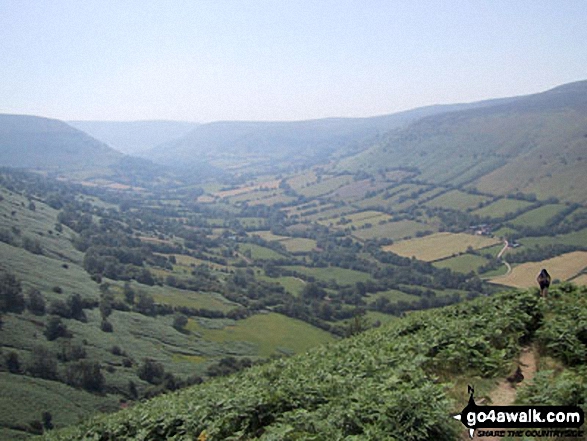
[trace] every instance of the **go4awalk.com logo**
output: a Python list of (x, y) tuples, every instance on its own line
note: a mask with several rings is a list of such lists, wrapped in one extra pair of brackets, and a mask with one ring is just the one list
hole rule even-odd
[(461, 421), (469, 430), (469, 435), (472, 439), (476, 429), (479, 429), (478, 436), (522, 436), (545, 437), (580, 437), (584, 436), (584, 431), (579, 430), (584, 423), (584, 412), (579, 406), (477, 406), (474, 400), (474, 389), (469, 385), (469, 402), (460, 414), (454, 416), (454, 418)]

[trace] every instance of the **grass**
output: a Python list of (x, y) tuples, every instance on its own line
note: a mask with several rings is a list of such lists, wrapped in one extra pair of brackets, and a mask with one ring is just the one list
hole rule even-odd
[(248, 254), (250, 251), (251, 258), (255, 260), (270, 260), (281, 259), (285, 256), (271, 249), (261, 246), (255, 244), (247, 243), (239, 243), (239, 251), (244, 254)]
[(480, 266), (485, 264), (489, 261), (484, 257), (471, 254), (464, 254), (462, 255), (434, 262), (434, 266), (438, 268), (447, 268), (453, 271), (463, 273), (476, 272)]
[[(75, 292), (86, 298), (95, 298), (99, 296), (98, 286), (80, 266), (68, 262), (68, 268), (63, 267), (64, 262), (50, 257), (33, 254), (23, 249), (14, 247), (0, 242), (0, 268), (11, 272), (19, 279), (23, 280), (23, 288), (32, 287), (41, 290), (49, 300), (61, 295), (64, 299)], [(54, 294), (52, 288), (58, 286), (62, 288), (64, 294)], [(32, 267), (36, 270), (31, 271)]]
[(317, 177), (314, 171), (310, 171), (294, 176), (288, 179), (287, 182), (294, 190), (298, 191), (306, 186), (316, 182)]
[(370, 228), (362, 229), (354, 231), (352, 235), (359, 239), (364, 240), (384, 238), (386, 239), (397, 240), (415, 236), (418, 232), (432, 231), (436, 230), (432, 226), (415, 221), (407, 220), (401, 220), (403, 221), (389, 222), (382, 224), (378, 224), (374, 225)]
[(173, 306), (181, 306), (206, 309), (227, 312), (235, 308), (236, 305), (232, 303), (217, 293), (212, 293), (196, 292), (174, 288), (167, 286), (162, 287), (160, 286), (146, 287), (142, 285), (134, 284), (135, 289), (144, 291), (152, 295), (156, 303), (166, 304)]
[(493, 278), (491, 282), (502, 285), (511, 286), (517, 288), (524, 288), (537, 286), (536, 277), (542, 268), (546, 268), (553, 279), (558, 279), (562, 281), (570, 280), (575, 276), (583, 271), (587, 266), (587, 252), (578, 251), (569, 253), (540, 262), (530, 262), (524, 263), (513, 268), (513, 270), (509, 275)]
[[(0, 401), (0, 426), (5, 426), (13, 427), (17, 425), (27, 426), (32, 419), (42, 420), (42, 412), (50, 412), (53, 417), (52, 421), (56, 428), (74, 424), (99, 410), (105, 412), (119, 409), (118, 397), (111, 395), (102, 396), (96, 395), (80, 390), (74, 389), (58, 382), (7, 373), (0, 371), (0, 383), (2, 391), (2, 397)], [(1, 439), (13, 439), (3, 437)]]
[(437, 233), (429, 236), (399, 242), (392, 245), (383, 247), (384, 251), (389, 251), (405, 257), (415, 257), (420, 260), (431, 262), (465, 252), (469, 246), (475, 249), (484, 248), (495, 244), (499, 242), (498, 240), (482, 236), (460, 233), (455, 234), (451, 233)]
[(419, 300), (419, 297), (414, 295), (408, 294), (401, 291), (392, 289), (392, 290), (383, 291), (375, 293), (368, 295), (368, 303), (373, 303), (378, 299), (383, 297), (388, 299), (392, 303), (396, 303), (400, 301), (411, 302)]
[(449, 208), (457, 210), (464, 211), (468, 209), (472, 209), (479, 206), (480, 203), (486, 202), (489, 198), (488, 196), (474, 195), (457, 190), (453, 190), (439, 196), (424, 204), (425, 206), (436, 207)]
[[(484, 248), (479, 250), (479, 251), (482, 255), (489, 254), (495, 258), (496, 258), (499, 253), (503, 248), (503, 243), (500, 243), (500, 244)], [(507, 250), (506, 253), (508, 252)]]
[(272, 231), (257, 231), (249, 233), (249, 235), (254, 236), (258, 236), (264, 240), (269, 242), (274, 241), (279, 241), (290, 238), (287, 236), (276, 235), (274, 234), (270, 232)]
[(472, 214), (478, 215), (483, 217), (498, 218), (504, 217), (506, 215), (515, 213), (524, 209), (531, 205), (531, 202), (519, 200), (504, 198), (503, 198), (472, 212)]
[(317, 182), (306, 187), (301, 189), (297, 190), (300, 194), (306, 197), (318, 197), (330, 193), (339, 188), (350, 183), (353, 179), (351, 175), (340, 175), (342, 176), (337, 176)]
[(519, 240), (520, 243), (529, 247), (538, 245), (542, 246), (558, 244), (569, 245), (587, 246), (587, 228), (582, 230), (562, 235), (553, 236), (533, 237), (523, 238)]
[(277, 283), (284, 287), (285, 290), (292, 295), (296, 296), (300, 295), (306, 283), (301, 279), (296, 277), (290, 276), (275, 277), (275, 278), (270, 277), (261, 275), (263, 276), (257, 276), (257, 279), (261, 280), (265, 280), (273, 283)]
[(565, 206), (560, 204), (550, 204), (548, 205), (544, 205), (535, 209), (522, 214), (511, 221), (514, 226), (539, 227), (543, 226), (552, 218), (565, 208)]
[(208, 329), (204, 328), (194, 321), (190, 320), (187, 328), (202, 335), (204, 339), (218, 343), (239, 342), (248, 343), (254, 345), (258, 355), (265, 357), (277, 354), (287, 354), (304, 352), (314, 346), (333, 341), (332, 335), (299, 320), (293, 319), (277, 313), (270, 313), (266, 314), (257, 314), (246, 319), (237, 321), (232, 324), (221, 329)]
[(300, 238), (293, 238), (289, 239), (286, 239), (279, 242), (284, 245), (288, 252), (295, 253), (307, 253), (313, 250), (317, 247), (317, 243), (314, 239)]
[(364, 282), (370, 279), (370, 275), (366, 273), (353, 270), (336, 267), (315, 268), (300, 266), (286, 266), (285, 269), (291, 270), (324, 282), (329, 282), (333, 280), (340, 285), (351, 285), (357, 282)]

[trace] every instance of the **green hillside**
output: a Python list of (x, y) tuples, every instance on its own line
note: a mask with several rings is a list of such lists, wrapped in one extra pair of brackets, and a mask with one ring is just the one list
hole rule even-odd
[(547, 302), (539, 298), (535, 290), (505, 293), (435, 310), (412, 314), (383, 327), (343, 341), (314, 349), (305, 354), (250, 369), (240, 374), (158, 398), (110, 416), (93, 418), (79, 426), (48, 434), (47, 440), (88, 439), (195, 439), (215, 440), (238, 439), (288, 440), (315, 439), (350, 439), (455, 440), (464, 432), (464, 427), (450, 416), (461, 411), (466, 402), (466, 384), (475, 386), (477, 400), (489, 396), (496, 383), (515, 368), (515, 361), (522, 348), (533, 344), (541, 354), (536, 378), (531, 386), (519, 385), (518, 403), (587, 405), (587, 385), (585, 371), (587, 316), (586, 290), (564, 285), (552, 291)]
[(0, 114), (0, 165), (5, 166), (28, 168), (41, 168), (47, 170), (75, 170), (108, 166), (120, 160), (122, 155), (101, 142), (61, 121), (33, 116)]
[(280, 171), (295, 166), (310, 165), (326, 161), (331, 157), (341, 157), (361, 151), (380, 135), (426, 116), (468, 108), (475, 108), (490, 105), (492, 101), (477, 103), (429, 106), (394, 114), (365, 118), (331, 118), (316, 120), (285, 122), (225, 121), (201, 124), (179, 139), (163, 143), (143, 155), (161, 164), (186, 165), (198, 164), (204, 159), (224, 170)]
[(564, 200), (582, 203), (586, 202), (587, 177), (584, 173), (587, 147), (587, 82), (583, 81), (559, 87), (543, 93), (517, 98), (509, 102), (478, 109), (472, 109), (433, 116), (419, 120), (403, 130), (393, 133), (370, 149), (354, 157), (343, 160), (337, 167), (341, 170), (364, 170), (373, 172), (386, 168), (385, 164), (395, 167), (408, 167), (418, 171), (418, 179), (437, 184), (463, 185), (476, 188), (480, 191), (496, 195), (503, 195), (520, 192), (533, 193), (542, 198), (554, 197)]

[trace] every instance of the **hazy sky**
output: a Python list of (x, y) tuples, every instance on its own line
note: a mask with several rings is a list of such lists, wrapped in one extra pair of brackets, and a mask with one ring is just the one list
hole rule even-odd
[(390, 113), (430, 104), (462, 102), (539, 92), (564, 83), (587, 79), (587, 1), (525, 1), (521, 0), (405, 1), (286, 0), (280, 1), (232, 0), (0, 0), (0, 113), (32, 114), (62, 119), (109, 120), (168, 119), (205, 122), (219, 120), (292, 120), (340, 116), (368, 116)]

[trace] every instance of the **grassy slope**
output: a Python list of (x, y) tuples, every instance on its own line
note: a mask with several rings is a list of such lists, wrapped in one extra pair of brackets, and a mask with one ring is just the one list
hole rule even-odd
[(385, 141), (353, 157), (343, 160), (337, 167), (341, 170), (363, 170), (375, 172), (387, 164), (406, 167), (415, 167), (420, 170), (419, 179), (434, 183), (459, 185), (468, 184), (486, 193), (501, 195), (518, 192), (534, 193), (544, 198), (553, 196), (563, 200), (585, 203), (587, 182), (584, 153), (587, 141), (584, 130), (587, 120), (585, 109), (587, 82), (581, 82), (574, 88), (566, 87), (527, 97), (522, 97), (510, 103), (488, 108), (457, 112), (425, 118), (398, 132), (390, 134)]
[[(534, 291), (505, 293), (441, 309), (415, 313), (377, 329), (338, 343), (316, 348), (303, 355), (253, 368), (243, 373), (159, 398), (111, 416), (92, 419), (81, 426), (50, 434), (46, 439), (59, 440), (93, 437), (97, 439), (152, 439), (156, 438), (195, 439), (199, 436), (206, 440), (243, 439), (381, 439), (400, 434), (404, 440), (430, 439), (454, 440), (465, 430), (449, 416), (464, 407), (463, 392), (454, 388), (480, 384), (478, 399), (488, 390), (496, 379), (506, 374), (521, 347), (541, 324), (541, 319), (548, 308), (548, 320), (539, 332), (541, 342), (546, 352), (556, 335), (551, 326), (568, 326), (571, 333), (581, 331), (572, 326), (587, 326), (587, 318), (583, 315), (570, 322), (565, 314), (577, 315), (578, 309), (566, 307), (576, 302), (585, 303), (585, 293), (563, 286), (564, 292), (553, 290), (548, 307)], [(585, 379), (559, 386), (577, 391), (565, 397), (587, 397)], [(540, 391), (529, 390), (525, 397), (526, 402), (540, 400)]]

